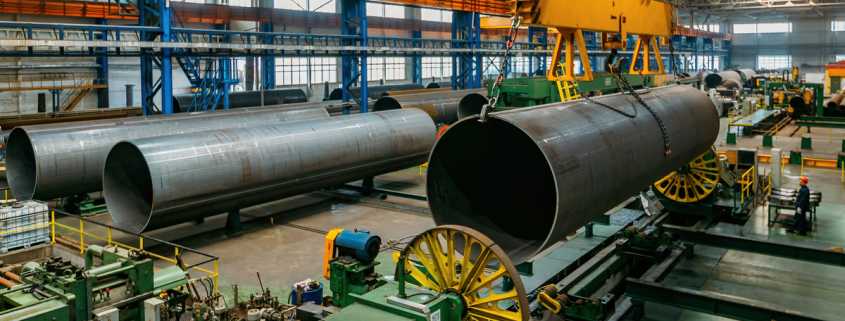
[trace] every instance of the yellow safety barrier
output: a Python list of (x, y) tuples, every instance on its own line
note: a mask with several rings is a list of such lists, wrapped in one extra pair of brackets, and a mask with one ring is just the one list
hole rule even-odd
[(752, 191), (755, 173), (754, 167), (751, 167), (742, 174), (740, 180), (740, 193), (741, 203), (744, 203), (745, 198), (750, 196)]
[(845, 161), (842, 161), (840, 168), (841, 176), (841, 182), (844, 183), (845, 183)]
[[(220, 258), (203, 252), (176, 244), (126, 231), (111, 226), (86, 219), (82, 217), (67, 213), (59, 213), (65, 217), (78, 221), (78, 227), (59, 223), (56, 218), (56, 210), (52, 210), (50, 216), (51, 244), (57, 244), (57, 241), (62, 240), (63, 245), (76, 247), (82, 254), (91, 245), (96, 242), (100, 242), (107, 246), (112, 246), (131, 251), (137, 251), (149, 257), (161, 260), (174, 265), (178, 265), (187, 271), (195, 271), (204, 274), (212, 280), (214, 284), (213, 289), (214, 293), (218, 293), (219, 289), (218, 283), (219, 279), (219, 264)], [(144, 245), (145, 239), (150, 239), (161, 245), (173, 248), (173, 257), (162, 255), (145, 249)], [(138, 238), (137, 246), (131, 245), (117, 241), (113, 237), (115, 230), (132, 238)], [(184, 253), (191, 253), (199, 256), (199, 262), (187, 264), (181, 260)], [(95, 233), (90, 229), (86, 230), (86, 223), (104, 230), (105, 236)], [(68, 232), (72, 235), (69, 239), (61, 239), (62, 233), (60, 232)], [(73, 239), (77, 239), (79, 244), (68, 244)]]

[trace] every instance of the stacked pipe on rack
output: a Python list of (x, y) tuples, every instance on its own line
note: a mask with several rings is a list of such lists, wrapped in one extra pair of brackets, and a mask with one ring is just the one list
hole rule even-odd
[(459, 105), (467, 96), (474, 95), (480, 95), (486, 91), (483, 89), (469, 89), (471, 90), (448, 91), (440, 91), (429, 93), (419, 93), (394, 96), (385, 96), (377, 100), (373, 107), (373, 111), (380, 111), (397, 109), (412, 108), (420, 109), (424, 111), (438, 124), (450, 124), (460, 119)]
[[(287, 104), (304, 103), (308, 101), (306, 94), (302, 89), (273, 89), (262, 91), (251, 91), (233, 92), (229, 94), (230, 107), (231, 109), (261, 106), (278, 106)], [(173, 97), (173, 107), (175, 113), (198, 111), (192, 109), (195, 97), (192, 93), (191, 94), (177, 95)], [(222, 102), (216, 109), (223, 109)]]
[(6, 152), (7, 179), (15, 197), (19, 199), (39, 199), (43, 200), (101, 190), (103, 165), (111, 146), (123, 140), (197, 132), (216, 129), (263, 126), (289, 121), (325, 118), (330, 117), (326, 110), (308, 105), (301, 105), (296, 108), (250, 108), (204, 113), (187, 113), (163, 116), (135, 117), (116, 120), (106, 120), (35, 126), (24, 126), (16, 128), (9, 135)]
[[(428, 201), (437, 225), (454, 224), (471, 227), (487, 235), (518, 264), (556, 243), (585, 224), (648, 186), (666, 174), (683, 166), (710, 149), (718, 134), (719, 119), (713, 104), (704, 93), (689, 86), (676, 85), (643, 90), (639, 95), (665, 125), (665, 138), (655, 117), (628, 94), (617, 94), (556, 104), (491, 113), (485, 122), (479, 122), (477, 116), (463, 119), (452, 125), (438, 140), (430, 156), (427, 183)], [(670, 141), (671, 154), (664, 149), (665, 139)]]
[[(395, 93), (403, 91), (416, 91), (428, 89), (438, 89), (447, 87), (449, 86), (443, 86), (447, 83), (441, 83), (433, 82), (424, 87), (422, 84), (402, 84), (392, 85), (370, 86), (368, 88), (368, 99), (376, 100), (386, 95), (391, 92)], [(343, 99), (343, 92), (341, 88), (334, 88), (329, 94), (329, 96), (323, 99), (327, 101), (332, 100), (339, 100)], [(360, 96), (360, 88), (351, 88), (350, 92), (354, 99), (358, 100)]]
[(280, 125), (243, 127), (124, 141), (113, 146), (104, 166), (103, 193), (114, 223), (119, 227), (138, 232), (172, 225), (303, 193), (422, 164), (434, 143), (436, 127), (430, 117), (422, 111), (413, 108), (287, 123)]
[(757, 73), (750, 69), (737, 69), (733, 70), (727, 70), (716, 73), (707, 74), (704, 79), (707, 88), (711, 88), (724, 87), (728, 89), (741, 89), (747, 82), (755, 77)]

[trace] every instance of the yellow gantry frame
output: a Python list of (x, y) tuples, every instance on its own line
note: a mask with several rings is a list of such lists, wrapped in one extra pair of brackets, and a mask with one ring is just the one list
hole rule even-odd
[[(520, 16), (524, 24), (552, 27), (560, 31), (552, 58), (551, 66), (557, 66), (561, 58), (560, 51), (564, 49), (564, 79), (557, 76), (551, 70), (547, 75), (548, 80), (574, 80), (573, 72), (574, 66), (573, 49), (577, 46), (585, 74), (577, 79), (588, 81), (594, 79), (588, 57), (582, 31), (592, 31), (608, 33), (619, 33), (623, 42), (627, 34), (637, 35), (637, 41), (631, 63), (633, 67), (640, 58), (643, 68), (639, 70), (632, 67), (629, 72), (639, 74), (661, 74), (665, 72), (657, 41), (658, 37), (671, 37), (674, 21), (674, 9), (671, 4), (656, 0), (540, 0), (526, 1), (515, 1), (515, 14)], [(657, 63), (657, 69), (652, 69), (650, 63), (652, 52)]]

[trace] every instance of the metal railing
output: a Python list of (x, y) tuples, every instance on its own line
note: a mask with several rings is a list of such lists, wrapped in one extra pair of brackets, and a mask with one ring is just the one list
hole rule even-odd
[(741, 175), (740, 180), (740, 200), (743, 205), (745, 200), (745, 199), (751, 196), (751, 192), (753, 191), (753, 186), (755, 177), (755, 168), (752, 166)]
[[(50, 228), (51, 244), (59, 244), (78, 249), (82, 254), (92, 244), (97, 243), (101, 245), (112, 246), (130, 251), (136, 251), (148, 256), (180, 267), (186, 271), (195, 271), (203, 274), (213, 281), (213, 293), (219, 293), (219, 274), (220, 258), (216, 256), (170, 242), (131, 232), (102, 223), (97, 222), (80, 216), (53, 209), (50, 214)], [(173, 254), (162, 254), (153, 252), (149, 247), (145, 247), (145, 242), (171, 248), (165, 251)], [(199, 261), (189, 264), (184, 261), (182, 256), (187, 253), (199, 255)], [(134, 245), (118, 241), (115, 236), (116, 232), (122, 236), (136, 240)], [(57, 221), (57, 214), (76, 220), (72, 223), (66, 224)], [(100, 228), (101, 232), (97, 233), (92, 227)], [(71, 234), (65, 238), (64, 233)]]

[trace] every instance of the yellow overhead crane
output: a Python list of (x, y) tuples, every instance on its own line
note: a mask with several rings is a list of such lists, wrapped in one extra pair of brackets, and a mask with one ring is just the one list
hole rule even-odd
[[(548, 27), (558, 32), (555, 47), (553, 52), (551, 65), (556, 66), (562, 63), (564, 71), (563, 75), (557, 75), (551, 67), (546, 76), (551, 81), (593, 80), (593, 73), (583, 35), (583, 31), (602, 32), (602, 47), (606, 49), (625, 49), (625, 40), (628, 34), (638, 36), (633, 52), (629, 72), (633, 74), (665, 74), (657, 39), (662, 36), (665, 42), (673, 34), (674, 16), (674, 9), (672, 5), (665, 2), (654, 0), (530, 0), (514, 0), (514, 14), (520, 18), (522, 24)], [(496, 28), (500, 26), (510, 26), (510, 21), (496, 17), (486, 17), (482, 22), (482, 28)], [(577, 78), (574, 74), (574, 55), (577, 48), (584, 73)], [(652, 53), (657, 65), (654, 69), (651, 61)], [(636, 68), (639, 61), (643, 61), (641, 68)]]

